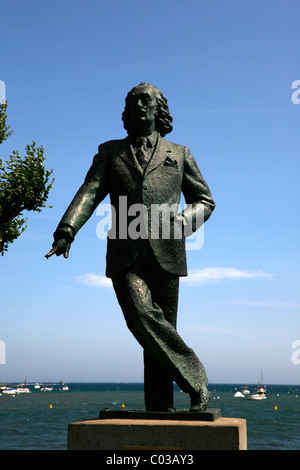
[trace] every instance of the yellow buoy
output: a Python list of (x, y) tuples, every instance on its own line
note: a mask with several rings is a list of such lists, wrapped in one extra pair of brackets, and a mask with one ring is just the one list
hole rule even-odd
[(125, 408), (125, 404), (122, 404), (122, 408)]
[(275, 404), (274, 409), (275, 410), (277, 410), (277, 406)]
[(51, 405), (50, 403), (49, 408), (52, 408), (52, 404)]

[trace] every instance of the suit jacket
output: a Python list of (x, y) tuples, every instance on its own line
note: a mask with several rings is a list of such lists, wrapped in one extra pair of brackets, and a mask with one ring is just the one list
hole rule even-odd
[[(109, 194), (111, 203), (115, 210), (115, 216), (112, 221), (112, 227), (108, 235), (106, 275), (110, 277), (127, 267), (135, 260), (144, 240), (124, 237), (124, 226), (120, 227), (120, 220), (125, 221), (128, 228), (137, 215), (126, 216), (122, 211), (122, 206), (126, 200), (128, 209), (135, 204), (142, 204), (149, 218), (143, 233), (147, 233), (150, 245), (161, 267), (167, 271), (180, 276), (187, 276), (185, 241), (185, 236), (174, 235), (174, 225), (180, 223), (184, 219), (190, 233), (198, 229), (201, 224), (208, 219), (215, 206), (211, 193), (195, 161), (188, 148), (165, 140), (159, 134), (155, 149), (146, 169), (143, 173), (137, 161), (128, 137), (124, 139), (109, 141), (100, 145), (84, 181), (64, 215), (58, 227), (56, 232), (72, 230), (74, 236), (92, 214), (100, 202)], [(159, 224), (170, 221), (170, 237), (159, 236), (160, 225), (154, 223), (151, 208), (163, 205), (175, 208), (174, 218), (171, 213), (160, 213)], [(180, 213), (176, 214), (182, 192), (188, 207)], [(195, 217), (200, 211), (204, 217)]]

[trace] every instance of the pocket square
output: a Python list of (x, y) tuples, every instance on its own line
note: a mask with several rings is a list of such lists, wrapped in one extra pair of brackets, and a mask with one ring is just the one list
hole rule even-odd
[(164, 166), (168, 166), (176, 168), (178, 168), (178, 166), (177, 161), (172, 159), (168, 156), (164, 162)]

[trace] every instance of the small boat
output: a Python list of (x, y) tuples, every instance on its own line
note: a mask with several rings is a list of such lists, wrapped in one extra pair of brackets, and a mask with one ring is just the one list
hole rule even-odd
[(69, 387), (62, 382), (64, 381), (60, 381), (60, 386), (61, 386), (60, 390), (64, 391), (68, 391), (69, 389)]
[(40, 391), (47, 392), (53, 391), (53, 387), (49, 385), (46, 385), (44, 382), (44, 386), (40, 388)]
[(244, 397), (244, 396), (241, 392), (237, 391), (234, 395), (234, 397)]
[(26, 376), (23, 384), (19, 384), (16, 389), (16, 393), (20, 394), (21, 393), (31, 393), (30, 389), (27, 386), (27, 379)]
[(262, 380), (262, 372), (261, 375), (261, 379), (259, 383), (257, 389), (257, 393), (255, 394), (249, 395), (248, 394), (246, 398), (250, 400), (261, 400), (266, 399), (266, 387), (262, 385), (261, 386)]
[(249, 395), (248, 394), (246, 398), (249, 400), (259, 400), (266, 399), (266, 388), (263, 386), (259, 386), (256, 394)]
[(44, 380), (44, 384), (43, 387), (40, 388), (40, 391), (47, 392), (53, 391), (53, 387), (49, 384), (46, 384)]
[(30, 389), (26, 387), (17, 387), (16, 389), (16, 393), (20, 394), (21, 393), (31, 393)]
[(246, 384), (242, 389), (241, 392), (244, 396), (245, 395), (250, 394), (250, 392)]
[(3, 394), (7, 394), (14, 395), (17, 393), (15, 388), (9, 387), (8, 387), (3, 390), (2, 391)]
[(35, 389), (40, 389), (40, 387), (39, 383), (35, 383), (34, 388)]

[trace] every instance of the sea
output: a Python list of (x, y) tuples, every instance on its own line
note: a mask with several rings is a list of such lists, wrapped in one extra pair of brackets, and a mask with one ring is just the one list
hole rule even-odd
[[(12, 395), (0, 394), (0, 450), (66, 450), (68, 423), (90, 419), (98, 418), (100, 410), (107, 408), (114, 410), (144, 410), (143, 383), (68, 383), (68, 390), (62, 390), (60, 384), (51, 384), (53, 391), (44, 391), (34, 388), (34, 384), (26, 384), (32, 392)], [(244, 388), (242, 384), (216, 384), (209, 384), (209, 389), (211, 397), (209, 407), (221, 409), (221, 417), (229, 417), (246, 419), (247, 425), (247, 450), (300, 450), (300, 386), (294, 385), (266, 385), (266, 399), (257, 401), (234, 396)], [(174, 390), (175, 407), (179, 410), (187, 410), (189, 406), (189, 396), (184, 393), (175, 385)], [(255, 393), (257, 385), (247, 385), (250, 393)]]

